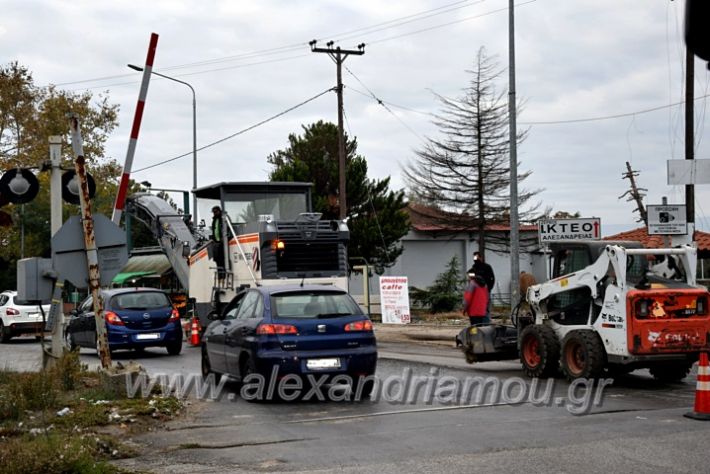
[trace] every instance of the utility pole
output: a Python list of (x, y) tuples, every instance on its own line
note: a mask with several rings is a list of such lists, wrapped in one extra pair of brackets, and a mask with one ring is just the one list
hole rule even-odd
[[(694, 60), (694, 56), (691, 50), (686, 45), (686, 66), (685, 89), (685, 160), (694, 160)], [(688, 226), (688, 233), (691, 242), (693, 240), (695, 228), (694, 212), (694, 186), (692, 183), (685, 186), (686, 219)]]
[(631, 189), (622, 194), (618, 199), (620, 199), (629, 194), (627, 201), (635, 201), (637, 205), (636, 211), (640, 213), (640, 218), (639, 222), (643, 221), (646, 228), (648, 224), (647, 212), (642, 200), (645, 195), (642, 191), (647, 192), (646, 188), (638, 188), (635, 181), (635, 176), (639, 176), (639, 172), (632, 170), (629, 162), (626, 162), (627, 172), (622, 173), (622, 179), (629, 179), (631, 184)]
[(327, 53), (336, 64), (337, 68), (337, 89), (336, 87), (338, 106), (338, 144), (339, 166), (339, 218), (342, 220), (347, 217), (346, 188), (346, 167), (345, 146), (343, 122), (343, 101), (342, 70), (342, 64), (348, 55), (363, 55), (365, 44), (362, 43), (357, 46), (358, 50), (344, 50), (339, 47), (333, 48), (333, 40), (326, 43), (327, 48), (320, 48), (316, 47), (317, 40), (313, 40), (309, 43), (312, 52), (319, 53)]
[(100, 274), (98, 256), (98, 250), (95, 239), (94, 224), (85, 167), (85, 159), (83, 149), (83, 144), (78, 119), (72, 115), (71, 120), (71, 127), (72, 147), (75, 158), (75, 169), (80, 188), (80, 202), (82, 217), (82, 222), (86, 253), (89, 279), (88, 283), (90, 295), (92, 296), (96, 333), (97, 350), (101, 364), (101, 368), (105, 370), (110, 369), (112, 362), (110, 353), (104, 316), (103, 300), (100, 289)]
[(509, 102), (508, 106), (509, 114), (510, 182), (510, 229), (511, 251), (511, 280), (510, 284), (511, 292), (511, 309), (515, 308), (519, 299), (519, 226), (518, 217), (518, 192), (517, 153), (516, 108), (515, 48), (514, 25), (514, 0), (509, 0)]

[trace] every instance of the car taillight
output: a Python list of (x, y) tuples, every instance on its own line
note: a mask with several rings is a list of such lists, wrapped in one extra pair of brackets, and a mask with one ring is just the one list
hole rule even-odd
[(295, 326), (283, 324), (260, 324), (256, 329), (256, 333), (259, 335), (277, 335), (296, 334), (299, 332)]
[(124, 326), (125, 324), (115, 312), (109, 311), (105, 311), (104, 314), (106, 323), (111, 325)]
[(171, 315), (168, 321), (168, 323), (176, 322), (179, 321), (180, 317), (179, 313), (177, 309), (173, 309), (171, 313)]
[(9, 316), (16, 316), (20, 314), (20, 311), (14, 308), (9, 308), (6, 310), (6, 314)]
[(706, 315), (708, 311), (708, 302), (707, 297), (701, 297), (697, 299), (696, 308), (696, 314), (699, 315)]
[(356, 321), (345, 325), (344, 329), (346, 332), (369, 331), (373, 331), (373, 326), (371, 320), (362, 320), (360, 321)]

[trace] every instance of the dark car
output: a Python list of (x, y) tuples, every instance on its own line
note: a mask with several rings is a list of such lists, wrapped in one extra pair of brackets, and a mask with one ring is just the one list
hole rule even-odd
[(202, 372), (205, 377), (211, 373), (226, 374), (242, 381), (251, 373), (261, 374), (267, 380), (278, 370), (277, 377), (294, 374), (308, 381), (308, 375), (315, 377), (345, 375), (353, 384), (352, 389), (367, 397), (372, 389), (377, 357), (376, 342), (371, 321), (347, 292), (334, 287), (312, 285), (308, 286), (276, 286), (248, 289), (238, 294), (225, 308), (219, 318), (208, 326), (202, 340)]
[[(125, 349), (141, 350), (150, 347), (165, 347), (170, 355), (177, 355), (181, 352), (183, 335), (178, 311), (173, 306), (167, 294), (160, 290), (149, 288), (123, 288), (119, 289), (101, 290), (104, 303), (104, 316), (110, 350)], [(85, 347), (97, 348), (95, 313), (93, 309), (93, 300), (90, 296), (79, 305), (77, 310), (72, 312), (66, 331), (67, 344), (70, 348)]]

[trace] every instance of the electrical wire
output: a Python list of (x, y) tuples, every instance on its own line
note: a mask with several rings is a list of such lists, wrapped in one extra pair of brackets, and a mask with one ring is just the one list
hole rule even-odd
[[(329, 92), (335, 91), (335, 88), (330, 88), (285, 110), (253, 125), (223, 138), (198, 148), (194, 151), (201, 151), (234, 138), (269, 122), (313, 101)], [(132, 173), (136, 173), (157, 167), (177, 160), (184, 157), (192, 155), (193, 151), (191, 151), (181, 155), (146, 166), (132, 171)]]
[(386, 105), (380, 98), (376, 96), (372, 90), (367, 87), (346, 65), (345, 67), (346, 71), (360, 83), (369, 93), (372, 98), (377, 101), (377, 103), (383, 107), (405, 127), (409, 131), (422, 142), (426, 141), (412, 128), (405, 122)]
[[(626, 113), (585, 118), (561, 120), (549, 121), (519, 121), (518, 124), (525, 125), (552, 125), (587, 122), (608, 120), (612, 119), (628, 117), (652, 112), (685, 104), (684, 100), (679, 102)], [(349, 89), (361, 95), (372, 98), (378, 102), (389, 105), (396, 108), (423, 115), (435, 117), (435, 114), (403, 106), (381, 99), (352, 87), (349, 87)], [(710, 94), (706, 94), (693, 99), (696, 100), (707, 99)]]
[[(433, 26), (398, 35), (383, 38), (378, 40), (366, 42), (367, 45), (377, 44), (413, 35), (457, 24), (491, 15), (502, 12), (508, 11), (508, 7), (494, 10), (481, 14)], [(538, 0), (528, 0), (528, 1), (520, 3), (514, 5), (515, 8), (536, 2)]]
[[(419, 12), (365, 27), (351, 30), (332, 36), (343, 42), (345, 36), (361, 31), (368, 31), (372, 33), (385, 30), (394, 26), (400, 26), (415, 21), (446, 13), (478, 4), (487, 0), (478, 0), (471, 3), (472, 0), (463, 0), (432, 9)], [(233, 61), (296, 51), (307, 46), (308, 42), (303, 42), (263, 49), (255, 51), (199, 61), (174, 65), (161, 68), (158, 72), (216, 64)], [(130, 73), (118, 75), (106, 76), (96, 78), (65, 82), (54, 84), (56, 86), (62, 86), (131, 77)], [(204, 71), (211, 72), (227, 69), (257, 65), (266, 62), (258, 62), (245, 65), (239, 65), (230, 67)], [(290, 57), (267, 61), (271, 62), (293, 59)], [(100, 87), (91, 87), (95, 89)]]
[[(446, 5), (430, 10), (425, 11), (391, 20), (367, 27), (360, 28), (356, 29), (336, 35), (330, 37), (337, 43), (345, 40), (350, 39), (371, 33), (382, 31), (390, 28), (394, 28), (411, 23), (427, 19), (447, 13), (469, 7), (478, 4), (483, 3), (487, 0), (480, 0), (469, 3), (472, 0), (465, 0)], [(462, 3), (468, 3), (465, 5), (459, 5)]]
[[(551, 121), (520, 121), (519, 124), (526, 125), (554, 125), (561, 124), (580, 123), (606, 120), (627, 117), (648, 113), (684, 104), (684, 101), (674, 103), (656, 107), (641, 110), (633, 112), (603, 116), (585, 118)], [(693, 100), (700, 100), (708, 97), (708, 95), (704, 95), (696, 98)]]
[[(301, 58), (303, 57), (310, 56), (310, 54), (301, 54), (299, 55), (276, 59), (267, 60), (250, 63), (231, 66), (200, 71), (190, 72), (179, 74), (175, 74), (170, 77), (176, 77), (174, 78), (191, 76), (227, 70), (236, 69), (258, 65), (266, 64)], [(74, 89), (71, 89), (72, 91), (83, 90), (102, 89), (127, 85), (133, 85), (141, 82), (136, 80), (137, 81), (124, 82), (98, 86)], [(158, 77), (150, 80), (166, 80), (168, 79)]]

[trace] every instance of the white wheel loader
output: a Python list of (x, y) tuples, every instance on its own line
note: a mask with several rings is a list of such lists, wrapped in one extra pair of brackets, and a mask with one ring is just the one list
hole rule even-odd
[(531, 377), (553, 376), (561, 369), (568, 379), (601, 377), (606, 372), (611, 374), (629, 372), (638, 368), (648, 368), (655, 378), (665, 381), (679, 381), (685, 377), (701, 351), (710, 351), (710, 314), (708, 310), (710, 294), (706, 288), (695, 284), (697, 250), (690, 246), (662, 249), (645, 249), (637, 242), (562, 241), (551, 244), (552, 255), (551, 280), (528, 288), (526, 301), (512, 316), (513, 326), (493, 324), (467, 328), (456, 338), (469, 362), (520, 358), (525, 373)]

